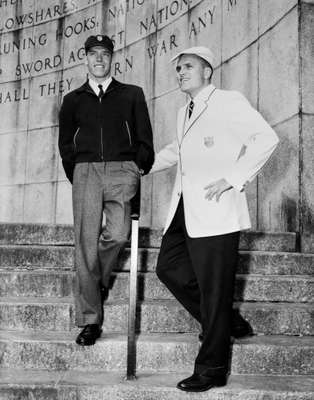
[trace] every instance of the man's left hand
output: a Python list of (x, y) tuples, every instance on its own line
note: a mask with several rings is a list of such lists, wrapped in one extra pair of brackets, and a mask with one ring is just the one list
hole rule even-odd
[(208, 185), (204, 188), (206, 191), (205, 198), (208, 200), (212, 200), (215, 196), (216, 198), (217, 203), (218, 202), (222, 194), (226, 191), (231, 189), (233, 187), (223, 178), (222, 178)]

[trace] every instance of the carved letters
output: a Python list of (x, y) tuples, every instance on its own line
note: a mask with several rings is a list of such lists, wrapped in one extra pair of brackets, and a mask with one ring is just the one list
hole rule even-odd
[[(50, 0), (45, 8), (42, 2), (37, 2), (37, 9), (31, 9), (29, 0), (0, 0), (0, 16), (3, 12), (5, 16), (0, 18), (0, 60), (0, 105), (14, 102), (27, 101), (36, 90), (36, 96), (54, 96), (65, 93), (72, 89), (73, 78), (47, 81), (47, 74), (68, 69), (84, 63), (85, 55), (83, 44), (88, 35), (103, 32), (109, 35), (115, 43), (116, 52), (112, 66), (112, 75), (117, 76), (142, 68), (141, 64), (132, 52), (133, 43), (143, 39), (145, 57), (153, 63), (156, 57), (163, 57), (170, 51), (183, 46), (187, 37), (190, 41), (217, 22), (219, 17), (218, 7), (223, 3), (229, 13), (237, 4), (237, 0), (226, 0), (222, 2), (215, 0), (166, 0), (157, 3), (150, 0), (121, 0), (117, 1), (99, 0), (69, 0), (61, 2)], [(44, 81), (36, 80), (36, 87), (32, 86), (32, 92), (27, 88), (12, 89), (17, 82), (46, 75)], [(187, 12), (191, 14), (186, 23), (182, 25), (186, 32), (182, 32), (174, 27), (171, 32), (172, 25)], [(158, 39), (145, 41), (145, 38), (158, 32)], [(47, 29), (34, 30), (33, 26), (46, 27)], [(122, 51), (125, 46), (128, 50), (126, 57)], [(167, 34), (163, 36), (163, 29), (167, 26)], [(51, 25), (53, 21), (59, 22)]]

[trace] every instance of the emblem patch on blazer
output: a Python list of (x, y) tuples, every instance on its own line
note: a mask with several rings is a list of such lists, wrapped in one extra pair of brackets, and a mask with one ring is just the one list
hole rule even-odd
[(212, 136), (207, 136), (209, 137), (204, 137), (204, 145), (209, 148), (213, 146), (214, 144), (214, 137)]

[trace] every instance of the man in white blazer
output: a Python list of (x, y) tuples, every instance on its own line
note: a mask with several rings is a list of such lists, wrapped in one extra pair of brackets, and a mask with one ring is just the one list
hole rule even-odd
[(213, 57), (212, 51), (205, 47), (194, 47), (182, 51), (172, 59), (176, 64), (177, 77), (181, 91), (189, 95), (189, 101), (178, 113), (176, 139), (157, 154), (151, 172), (159, 171), (177, 164), (177, 172), (156, 270), (158, 277), (201, 325), (203, 332), (203, 340), (196, 358), (192, 376), (178, 383), (177, 387), (182, 390), (195, 392), (207, 390), (213, 387), (225, 385), (228, 372), (233, 294), (240, 231), (251, 227), (244, 186), (254, 178), (273, 152), (278, 142), (278, 136), (263, 118), (239, 92), (220, 90), (211, 84)]

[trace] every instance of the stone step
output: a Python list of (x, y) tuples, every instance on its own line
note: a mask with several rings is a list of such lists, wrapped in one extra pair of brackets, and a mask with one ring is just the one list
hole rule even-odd
[(34, 331), (38, 330), (49, 331), (69, 331), (74, 328), (74, 307), (72, 298), (32, 298), (12, 298), (2, 297), (0, 300), (0, 329), (14, 329), (24, 331)]
[[(242, 301), (308, 302), (314, 301), (314, 277), (306, 275), (246, 275), (238, 274), (235, 287), (235, 301)], [(42, 271), (37, 270), (25, 271), (15, 271), (13, 272), (0, 270), (0, 296), (33, 297), (66, 297), (74, 294), (74, 273), (70, 271), (66, 272)], [(147, 272), (149, 273), (139, 273), (138, 277), (138, 296), (140, 300), (147, 299), (171, 299), (173, 297), (166, 287), (160, 282), (155, 273)], [(129, 274), (125, 272), (113, 274), (111, 281), (111, 288), (109, 292), (109, 300), (119, 300), (128, 298), (129, 294)]]
[[(66, 299), (54, 298), (49, 299), (27, 298), (1, 298), (0, 303), (0, 330), (35, 331), (41, 330), (48, 331), (69, 331), (74, 329), (74, 307), (70, 298)], [(239, 308), (242, 315), (251, 323), (255, 333), (274, 335), (278, 334), (291, 335), (314, 335), (314, 310), (313, 303), (306, 304), (298, 303), (235, 303), (235, 308)], [(199, 330), (197, 323), (183, 308), (176, 300), (150, 300), (139, 304), (137, 318), (137, 330), (141, 332), (195, 332)], [(106, 302), (104, 309), (104, 322), (103, 327), (104, 331), (126, 332), (128, 305), (126, 301), (116, 301), (114, 302)]]
[[(239, 301), (262, 301), (285, 302), (312, 302), (314, 299), (314, 277), (307, 275), (260, 275), (256, 274), (248, 275), (238, 274), (236, 279), (234, 300)], [(147, 299), (172, 299), (173, 297), (166, 287), (161, 283), (155, 273), (140, 273), (138, 281), (138, 291), (140, 300)], [(127, 298), (129, 297), (129, 288), (128, 284), (129, 278), (129, 273), (117, 273), (112, 278), (112, 288), (109, 293), (109, 299), (116, 300)]]
[[(37, 244), (60, 245), (73, 245), (74, 241), (73, 228), (71, 225), (28, 224), (27, 224), (0, 224), (0, 244)], [(271, 232), (245, 231), (241, 233), (240, 244), (240, 248), (244, 250), (279, 251), (296, 251), (296, 233), (292, 232)], [(161, 241), (162, 233), (162, 229), (152, 229), (148, 227), (140, 227), (139, 240), (141, 247), (159, 247)]]
[[(62, 271), (73, 270), (73, 255), (74, 251), (73, 247), (67, 246), (0, 246), (0, 266), (1, 270), (25, 270), (39, 268), (45, 270)], [(289, 252), (245, 251), (241, 251), (239, 259), (238, 273), (245, 274), (249, 273), (253, 274), (290, 275), (314, 275), (314, 254), (295, 253)], [(139, 248), (139, 270), (144, 272), (149, 271), (154, 271), (156, 265), (159, 249), (145, 249)], [(119, 263), (116, 269), (118, 271), (122, 270), (127, 271), (130, 266), (130, 250), (126, 249), (121, 256)]]
[(123, 373), (105, 372), (91, 372), (69, 371), (64, 372), (23, 370), (0, 370), (1, 379), (0, 388), (0, 400), (34, 399), (39, 400), (144, 400), (197, 400), (291, 400), (314, 400), (314, 376), (278, 376), (248, 375), (231, 375), (226, 386), (201, 393), (184, 393), (176, 389), (177, 382), (189, 376), (190, 372), (182, 373), (142, 373), (138, 374), (137, 379), (132, 381), (126, 381)]
[[(40, 270), (16, 271), (4, 271), (0, 269), (0, 297), (4, 297), (8, 296), (15, 297), (64, 297), (73, 296), (74, 288), (75, 273), (72, 271), (68, 271), (64, 272), (60, 271), (55, 272), (51, 270), (45, 271)], [(123, 280), (127, 280), (127, 276), (126, 278)]]
[[(127, 337), (122, 335), (105, 333), (94, 346), (84, 347), (76, 345), (74, 341), (75, 335), (63, 332), (59, 333), (22, 333), (6, 331), (0, 333), (0, 368), (35, 369), (55, 371), (77, 370), (94, 372), (99, 371), (125, 371)], [(288, 337), (276, 336), (272, 337), (260, 336), (237, 341), (233, 344), (231, 374), (294, 375), (314, 375), (314, 337)], [(183, 334), (164, 335), (160, 334), (140, 335), (137, 341), (137, 370), (143, 372), (174, 372), (191, 371), (199, 347), (199, 343), (195, 335)]]
[[(234, 307), (240, 310), (240, 314), (249, 321), (253, 329), (256, 334), (273, 335), (314, 335), (314, 310), (313, 303), (308, 305), (300, 304), (294, 304), (288, 305), (284, 303), (235, 303)], [(137, 330), (140, 332), (160, 333), (169, 332), (174, 333), (197, 332), (201, 331), (199, 325), (177, 301), (166, 300), (162, 301), (146, 301), (141, 304), (138, 311), (137, 322)], [(104, 317), (103, 330), (106, 332), (112, 331), (127, 332), (127, 317), (128, 307), (127, 303), (115, 303), (117, 302), (106, 305), (104, 311)]]

